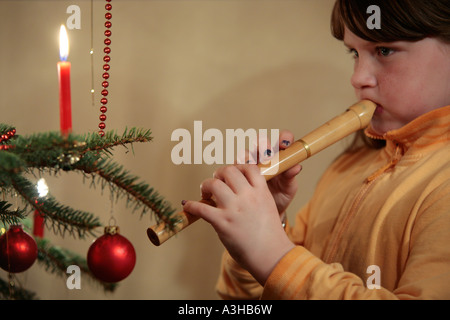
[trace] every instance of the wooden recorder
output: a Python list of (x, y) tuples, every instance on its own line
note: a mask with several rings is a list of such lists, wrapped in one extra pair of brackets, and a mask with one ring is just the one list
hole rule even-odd
[[(278, 156), (278, 160), (275, 164), (271, 161), (266, 164), (258, 164), (264, 177), (268, 180), (282, 173), (297, 164), (316, 154), (322, 150), (353, 133), (368, 126), (374, 113), (376, 108), (376, 104), (368, 100), (363, 100), (349, 107), (346, 112), (332, 119), (295, 142), (288, 148), (279, 152)], [(181, 212), (170, 218), (173, 222), (170, 228), (164, 221), (147, 229), (147, 234), (150, 240), (154, 245), (158, 246), (194, 222), (199, 218), (185, 212)], [(202, 200), (204, 202), (214, 206), (213, 200)]]

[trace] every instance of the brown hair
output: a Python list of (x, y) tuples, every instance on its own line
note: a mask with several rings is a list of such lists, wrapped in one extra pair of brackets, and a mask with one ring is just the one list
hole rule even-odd
[[(414, 41), (418, 41), (428, 37), (435, 37), (446, 43), (450, 43), (450, 0), (377, 0), (337, 0), (332, 11), (331, 22), (331, 27), (332, 35), (339, 40), (343, 40), (346, 26), (353, 33), (359, 37), (368, 41), (375, 42)], [(355, 140), (349, 150), (354, 150), (358, 148), (358, 143), (362, 141), (366, 145), (372, 148), (381, 148), (385, 146), (385, 140), (374, 140), (369, 138), (364, 135), (363, 131), (359, 131), (356, 136)], [(381, 29), (369, 29), (367, 26), (367, 20), (371, 15), (366, 11), (370, 5), (376, 5), (380, 8), (381, 16)]]
[[(363, 39), (374, 42), (413, 41), (421, 40), (427, 37), (435, 37), (441, 39), (442, 41), (450, 43), (450, 0), (377, 0), (337, 0), (334, 7), (331, 20), (331, 28), (333, 36), (340, 40), (343, 40), (344, 34), (344, 27), (347, 26), (354, 34)], [(381, 14), (381, 29), (369, 29), (366, 24), (370, 14), (367, 13), (367, 8), (372, 5), (376, 5), (380, 8)]]

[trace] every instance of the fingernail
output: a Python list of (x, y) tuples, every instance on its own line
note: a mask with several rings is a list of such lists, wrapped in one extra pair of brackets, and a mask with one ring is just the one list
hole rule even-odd
[(182, 200), (181, 203), (183, 206), (187, 203), (187, 200)]
[(290, 145), (290, 141), (286, 140), (284, 140), (283, 139), (282, 144), (287, 147), (288, 146)]
[(270, 149), (268, 149), (264, 152), (264, 156), (269, 157), (271, 156), (272, 152)]

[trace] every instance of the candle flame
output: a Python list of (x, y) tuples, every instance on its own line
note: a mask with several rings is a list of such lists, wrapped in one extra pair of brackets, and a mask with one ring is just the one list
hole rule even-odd
[(60, 58), (62, 61), (66, 61), (68, 57), (69, 49), (69, 45), (67, 32), (64, 25), (61, 25), (60, 32), (60, 37), (59, 35), (60, 43)]
[(40, 198), (41, 197), (45, 197), (48, 193), (48, 187), (44, 178), (41, 178), (37, 183), (37, 190)]

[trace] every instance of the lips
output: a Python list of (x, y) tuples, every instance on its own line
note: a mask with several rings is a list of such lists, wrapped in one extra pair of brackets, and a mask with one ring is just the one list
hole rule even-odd
[(383, 111), (384, 110), (382, 106), (378, 104), (376, 104), (376, 107), (375, 114), (381, 114)]
[(376, 108), (374, 114), (379, 114), (383, 113), (384, 109), (381, 104), (378, 103), (375, 99), (371, 99), (370, 97), (362, 95), (360, 99), (363, 100), (367, 100), (371, 101), (376, 104)]

